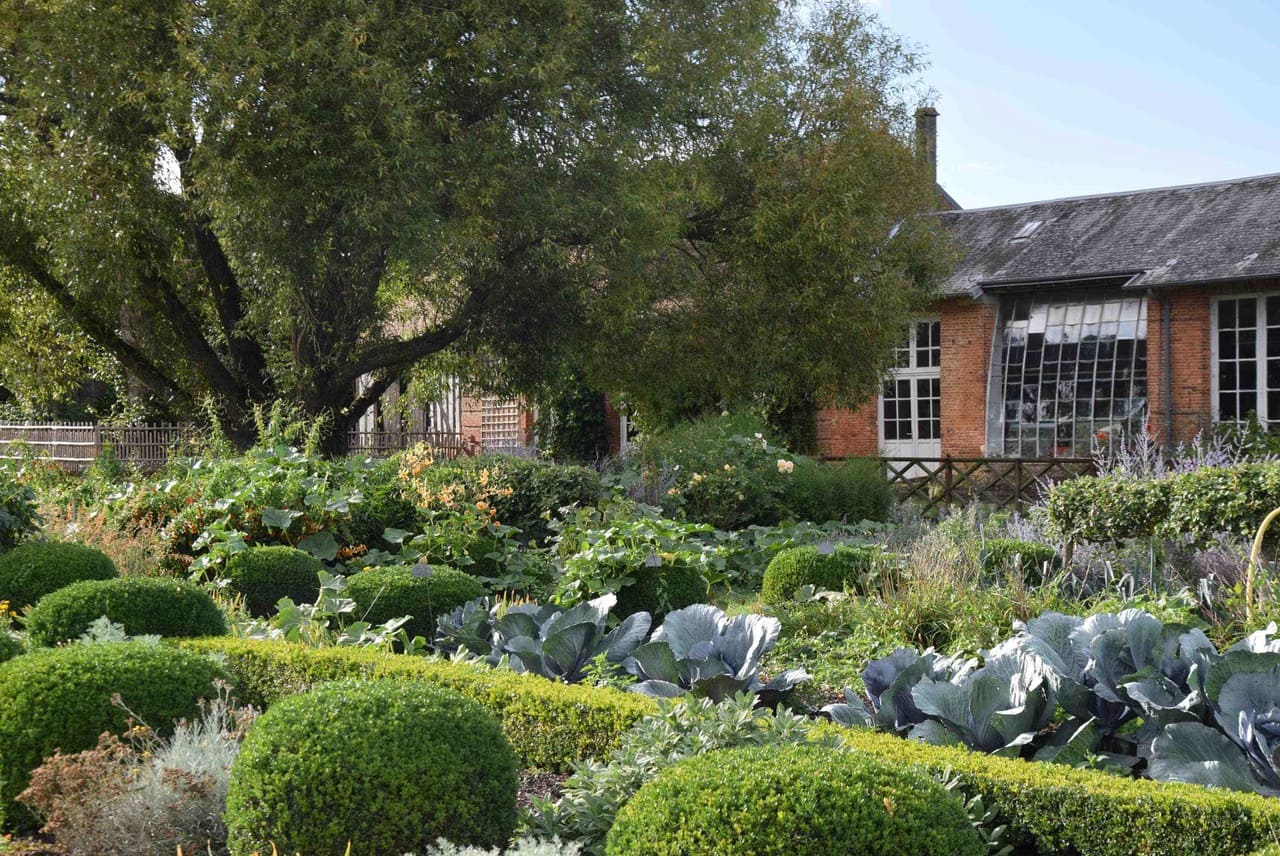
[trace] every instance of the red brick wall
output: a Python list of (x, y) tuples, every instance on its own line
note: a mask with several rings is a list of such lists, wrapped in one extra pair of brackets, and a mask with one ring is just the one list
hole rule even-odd
[[(985, 439), (986, 400), (991, 343), (997, 306), (962, 298), (953, 298), (938, 302), (933, 311), (941, 319), (941, 413), (943, 453), (958, 456), (975, 456), (983, 454)], [(873, 398), (855, 411), (837, 408), (821, 409), (817, 415), (817, 440), (820, 454), (826, 457), (871, 456), (879, 454), (878, 400)]]
[(1213, 418), (1212, 375), (1216, 368), (1212, 362), (1212, 302), (1214, 297), (1236, 293), (1256, 293), (1280, 291), (1280, 278), (1228, 287), (1206, 288), (1177, 288), (1158, 293), (1156, 299), (1148, 299), (1148, 425), (1151, 433), (1166, 441), (1170, 409), (1166, 403), (1165, 350), (1162, 323), (1162, 298), (1168, 300), (1170, 308), (1171, 376), (1171, 398), (1174, 443), (1189, 441), (1198, 433), (1211, 427)]
[(855, 411), (837, 408), (822, 408), (817, 412), (816, 437), (818, 452), (822, 457), (846, 457), (875, 456), (879, 454), (878, 398), (873, 398)]
[(986, 431), (986, 407), (989, 378), (989, 367), (997, 308), (995, 303), (978, 302), (967, 298), (952, 298), (939, 303), (941, 343), (940, 365), (942, 454), (959, 457), (980, 456), (985, 453)]

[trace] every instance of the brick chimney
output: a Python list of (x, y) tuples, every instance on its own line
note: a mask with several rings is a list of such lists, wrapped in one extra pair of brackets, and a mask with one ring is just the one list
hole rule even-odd
[(928, 169), (931, 178), (936, 184), (937, 178), (937, 122), (938, 112), (933, 106), (922, 106), (917, 109), (915, 114), (916, 126), (916, 151), (918, 156)]

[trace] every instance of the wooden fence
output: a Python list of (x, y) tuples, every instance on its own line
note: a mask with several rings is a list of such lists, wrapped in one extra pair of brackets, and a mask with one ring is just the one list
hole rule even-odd
[[(88, 423), (49, 424), (44, 423), (0, 423), (0, 460), (20, 460), (37, 459), (50, 461), (69, 471), (83, 471), (108, 447), (117, 459), (149, 472), (159, 469), (173, 456), (192, 452), (201, 435), (200, 428), (190, 424), (157, 424), (110, 426)], [(361, 431), (356, 429), (347, 436), (351, 454), (383, 457), (421, 443), (430, 444), (441, 458), (476, 455), (478, 444), (455, 433), (432, 432)]]
[(1019, 511), (1038, 499), (1050, 483), (1093, 473), (1095, 465), (1093, 458), (961, 458), (955, 457), (925, 458), (881, 457), (890, 485), (894, 487), (900, 501), (915, 499), (921, 502), (925, 514), (937, 514), (952, 503), (978, 500)]

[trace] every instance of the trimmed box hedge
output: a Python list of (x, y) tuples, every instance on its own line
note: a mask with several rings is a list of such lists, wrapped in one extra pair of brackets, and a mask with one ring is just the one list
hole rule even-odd
[(575, 760), (606, 757), (626, 730), (657, 708), (650, 698), (617, 690), (561, 684), (536, 676), (477, 664), (389, 654), (369, 649), (345, 648), (313, 649), (291, 643), (242, 640), (225, 637), (184, 641), (178, 644), (190, 650), (221, 655), (220, 660), (231, 677), (237, 699), (262, 707), (323, 681), (354, 677), (417, 679), (453, 689), (483, 705), (497, 718), (525, 768), (569, 773)]
[(817, 727), (818, 733), (838, 735), (848, 747), (895, 765), (913, 765), (932, 771), (951, 770), (970, 794), (981, 795), (985, 805), (999, 810), (1001, 823), (1009, 824), (1011, 842), (1033, 842), (1042, 853), (1072, 852), (1084, 856), (1128, 856), (1136, 854), (1179, 856), (1192, 852), (1203, 856), (1237, 856), (1273, 842), (1280, 833), (1280, 799), (1184, 784), (1135, 779), (1048, 763), (1001, 758), (956, 748), (932, 746), (873, 731), (824, 724)]

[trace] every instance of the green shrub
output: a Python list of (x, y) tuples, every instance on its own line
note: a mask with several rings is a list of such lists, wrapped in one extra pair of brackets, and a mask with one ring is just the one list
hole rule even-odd
[(416, 507), (406, 490), (406, 486), (399, 473), (401, 462), (399, 456), (393, 456), (375, 462), (368, 467), (357, 470), (360, 477), (353, 486), (361, 491), (364, 501), (353, 506), (347, 528), (347, 540), (350, 544), (386, 549), (393, 546), (382, 538), (387, 529), (412, 530), (416, 527), (418, 515)]
[[(933, 746), (863, 729), (845, 729), (841, 739), (851, 749), (896, 767), (918, 767), (938, 774), (947, 769), (960, 779), (963, 792), (981, 796), (985, 805), (998, 811), (1001, 823), (1009, 825), (1009, 843), (1033, 846), (1040, 853), (1075, 853), (1081, 856), (1126, 856), (1137, 853), (1159, 856), (1179, 856), (1192, 852), (1209, 856), (1232, 856), (1250, 851), (1274, 840), (1275, 830), (1280, 828), (1280, 805), (1274, 798), (1177, 783), (1155, 782), (1056, 764), (1031, 763), (953, 748)], [(824, 723), (814, 729), (819, 733), (839, 728)]]
[(227, 561), (226, 574), (230, 581), (230, 588), (244, 597), (245, 607), (252, 615), (261, 617), (274, 613), (278, 600), (287, 597), (296, 603), (313, 602), (319, 589), (319, 574), (323, 567), (319, 560), (301, 550), (284, 546), (251, 547), (234, 555)]
[(791, 516), (798, 520), (821, 522), (836, 520), (858, 522), (863, 520), (888, 521), (894, 502), (894, 494), (887, 480), (884, 466), (876, 459), (852, 459), (839, 463), (825, 464), (806, 457), (795, 461), (794, 468), (784, 480), (781, 501)]
[(176, 638), (224, 635), (228, 631), (224, 616), (207, 592), (195, 583), (167, 578), (130, 577), (105, 580), (87, 580), (65, 587), (42, 598), (26, 617), (25, 626), (33, 645), (50, 646), (79, 638), (95, 620), (104, 616), (121, 625), (128, 636), (153, 635)]
[(1067, 480), (1051, 487), (1046, 498), (1046, 510), (1050, 527), (1057, 535), (1071, 541), (1112, 542), (1151, 535), (1168, 514), (1169, 484), (1166, 480), (1139, 479), (1117, 474), (1098, 477), (1088, 476)]
[(784, 549), (775, 556), (766, 569), (761, 590), (762, 600), (769, 605), (790, 601), (800, 587), (810, 585), (821, 591), (842, 591), (847, 587), (859, 592), (866, 592), (876, 577), (882, 554), (877, 548), (844, 546), (834, 547), (828, 554), (813, 545)]
[(681, 514), (689, 520), (709, 524), (719, 529), (736, 530), (752, 525), (770, 525), (785, 517), (786, 511), (782, 499), (789, 476), (782, 471), (778, 461), (791, 461), (786, 450), (772, 446), (764, 439), (765, 423), (754, 416), (737, 414), (704, 418), (644, 437), (642, 459), (649, 466), (669, 474), (675, 484), (660, 499), (664, 511), (671, 516)]
[(475, 702), (454, 691), (416, 681), (349, 681), (321, 685), (312, 691), (283, 700), (262, 715), (250, 731), (232, 767), (226, 814), (230, 852), (242, 856), (278, 849), (281, 853), (342, 854), (352, 841), (365, 853), (395, 854), (422, 850), (443, 836), (456, 843), (496, 846), (508, 843), (516, 821), (517, 761), (495, 720)]
[[(606, 837), (619, 811), (641, 786), (672, 765), (710, 751), (732, 747), (806, 743), (812, 722), (808, 717), (787, 711), (755, 707), (755, 696), (743, 693), (718, 703), (706, 698), (660, 699), (657, 713), (647, 716), (627, 732), (606, 762), (580, 764), (562, 786), (563, 796), (556, 803), (536, 802), (524, 819), (527, 831), (541, 838), (556, 838), (581, 844), (587, 856), (603, 853)], [(835, 738), (826, 738), (824, 744), (833, 747), (839, 744)]]
[(422, 508), (428, 511), (442, 510), (483, 501), (491, 504), (499, 523), (518, 528), (531, 538), (544, 538), (548, 532), (544, 513), (555, 514), (560, 507), (576, 504), (582, 506), (594, 505), (601, 494), (599, 473), (585, 467), (560, 465), (545, 461), (498, 455), (483, 455), (449, 461), (438, 461), (420, 468), (409, 476)]
[(1253, 852), (1250, 856), (1280, 856), (1280, 843), (1271, 843), (1264, 847)]
[(421, 636), (428, 640), (434, 637), (437, 616), (486, 593), (479, 580), (463, 572), (444, 566), (431, 567), (429, 577), (416, 577), (410, 568), (403, 566), (392, 566), (365, 570), (348, 578), (345, 595), (356, 602), (355, 618), (377, 625), (408, 615), (414, 618), (404, 628), (410, 637)]
[(0, 663), (6, 662), (23, 654), (25, 649), (21, 640), (5, 630), (0, 629)]
[(1044, 581), (1046, 565), (1051, 572), (1058, 570), (1062, 565), (1052, 545), (1009, 538), (991, 538), (983, 542), (981, 559), (984, 570), (992, 575), (1018, 568), (1024, 580), (1033, 585), (1037, 585)]
[(36, 507), (36, 494), (31, 487), (13, 480), (8, 474), (0, 473), (0, 552), (12, 549), (21, 541), (39, 530), (40, 519)]
[(13, 810), (13, 799), (26, 787), (31, 772), (57, 749), (69, 754), (94, 747), (103, 732), (121, 733), (129, 726), (130, 713), (111, 702), (117, 693), (128, 710), (161, 733), (170, 733), (175, 719), (197, 715), (199, 699), (216, 697), (214, 681), (226, 675), (207, 657), (165, 646), (136, 643), (101, 643), (38, 650), (0, 664), (0, 812), (10, 826), (28, 826), (32, 819), (26, 809)]
[(1280, 461), (1217, 467), (1206, 467), (1157, 479), (1137, 479), (1124, 474), (1078, 478), (1053, 486), (1046, 499), (1047, 518), (1054, 533), (1071, 541), (1108, 542), (1152, 536), (1181, 540), (1188, 538), (1199, 545), (1209, 544), (1223, 531), (1246, 536), (1253, 535), (1267, 513), (1280, 505)]
[(11, 610), (17, 611), (36, 602), (47, 594), (77, 581), (110, 579), (119, 576), (116, 567), (110, 558), (98, 550), (78, 544), (59, 542), (27, 542), (0, 555), (0, 601), (8, 601)]
[(860, 754), (817, 746), (770, 746), (718, 750), (678, 764), (642, 787), (624, 806), (608, 836), (607, 853), (613, 856), (646, 856), (738, 853), (824, 855), (837, 853), (936, 856), (982, 856), (987, 848), (970, 824), (961, 801), (932, 779), (910, 770), (884, 764)]
[(636, 612), (647, 612), (654, 617), (654, 627), (666, 613), (694, 604), (708, 602), (708, 583), (698, 568), (685, 563), (664, 564), (656, 568), (644, 566), (630, 570), (630, 576), (635, 580), (632, 584), (624, 586), (617, 591), (618, 600), (614, 610), (616, 616), (623, 618)]
[(632, 693), (549, 681), (538, 676), (491, 668), (482, 664), (390, 654), (369, 649), (343, 648), (313, 649), (294, 644), (221, 638), (184, 641), (182, 647), (218, 656), (232, 677), (238, 699), (245, 703), (267, 708), (279, 699), (323, 681), (352, 677), (371, 677), (421, 680), (451, 688), (479, 702), (497, 718), (525, 768), (568, 772), (577, 760), (602, 757), (612, 750), (623, 733), (645, 715), (657, 709), (651, 699)]

